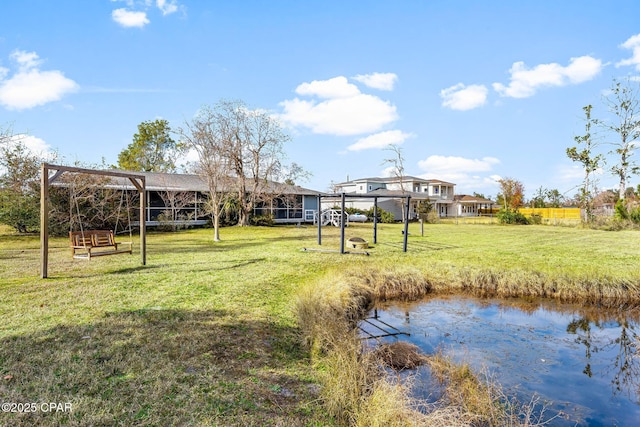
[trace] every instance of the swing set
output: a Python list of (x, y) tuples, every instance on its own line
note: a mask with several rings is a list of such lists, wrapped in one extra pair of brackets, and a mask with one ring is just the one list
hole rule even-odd
[[(72, 187), (71, 195), (74, 202), (71, 207), (75, 209), (79, 218), (80, 231), (69, 231), (72, 258), (89, 260), (93, 257), (128, 253), (132, 255), (132, 236), (129, 200), (125, 195), (126, 190), (122, 190), (120, 203), (117, 214), (115, 230), (85, 230), (82, 225), (82, 220), (80, 216), (80, 209), (77, 195)], [(145, 222), (146, 198), (146, 183), (145, 176), (137, 174), (115, 171), (107, 171), (55, 165), (43, 163), (41, 167), (41, 225), (40, 229), (41, 245), (41, 278), (48, 278), (48, 248), (49, 186), (59, 178), (64, 172), (112, 177), (127, 178), (133, 185), (138, 192), (140, 203), (140, 248), (142, 265), (146, 265), (146, 226)], [(121, 208), (125, 197), (127, 204), (127, 211), (129, 242), (115, 242), (115, 236), (117, 231)], [(55, 171), (51, 177), (50, 171)]]

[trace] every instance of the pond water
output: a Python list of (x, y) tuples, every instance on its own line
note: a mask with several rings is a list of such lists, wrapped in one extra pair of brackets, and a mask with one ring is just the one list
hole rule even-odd
[[(561, 413), (550, 422), (550, 426), (640, 426), (640, 339), (638, 332), (640, 309), (609, 310), (539, 301), (535, 302), (518, 300), (484, 300), (462, 297), (437, 297), (414, 303), (395, 303), (379, 307), (371, 315), (377, 314), (378, 319), (410, 335), (382, 338), (386, 341), (403, 340), (417, 344), (427, 355), (440, 351), (457, 362), (470, 364), (476, 373), (485, 372), (501, 384), (506, 394), (526, 403), (536, 396), (546, 403), (545, 419)], [(434, 399), (434, 388), (427, 367), (418, 368), (414, 382), (414, 394), (427, 399)], [(380, 334), (379, 330), (366, 323), (362, 323), (362, 328), (373, 334)]]

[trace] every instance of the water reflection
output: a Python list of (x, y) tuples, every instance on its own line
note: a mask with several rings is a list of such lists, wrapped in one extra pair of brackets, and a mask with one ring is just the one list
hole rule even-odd
[[(410, 337), (400, 337), (418, 345), (427, 353), (442, 351), (457, 361), (471, 364), (477, 371), (488, 369), (508, 392), (515, 394), (523, 401), (527, 401), (535, 394), (549, 402), (548, 407), (558, 413), (567, 414), (565, 418), (555, 418), (551, 425), (640, 425), (640, 362), (638, 329), (640, 309), (627, 307), (617, 311), (544, 301), (502, 300), (484, 300), (456, 297), (444, 298), (433, 298), (417, 303), (396, 303), (378, 307), (378, 313), (381, 320), (409, 333)], [(430, 383), (426, 378), (415, 382), (429, 388)], [(430, 395), (430, 389), (418, 390), (417, 395)], [(427, 377), (428, 371), (418, 370), (418, 376)]]
[[(634, 400), (636, 404), (640, 404), (640, 360), (638, 356), (638, 335), (635, 330), (635, 324), (625, 319), (607, 324), (602, 324), (598, 322), (591, 322), (586, 316), (569, 323), (567, 329), (568, 333), (577, 335), (575, 342), (585, 347), (585, 358), (587, 362), (583, 372), (590, 377), (593, 375), (590, 362), (593, 353), (597, 353), (601, 351), (607, 351), (611, 348), (615, 356), (608, 373), (612, 378), (611, 382), (614, 397), (619, 392), (626, 392), (628, 397)], [(602, 329), (608, 327), (620, 330), (619, 336), (606, 342), (602, 346), (594, 345), (591, 330), (593, 326)]]

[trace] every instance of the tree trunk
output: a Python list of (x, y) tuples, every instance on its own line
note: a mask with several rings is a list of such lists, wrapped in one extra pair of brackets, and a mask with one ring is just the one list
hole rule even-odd
[(218, 213), (214, 215), (213, 219), (214, 231), (214, 240), (215, 242), (219, 242), (221, 239), (220, 240), (219, 225), (219, 220), (220, 214), (218, 211)]

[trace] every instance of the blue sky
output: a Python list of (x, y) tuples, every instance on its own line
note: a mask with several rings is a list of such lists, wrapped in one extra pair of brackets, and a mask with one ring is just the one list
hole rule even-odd
[[(288, 157), (314, 174), (303, 186), (325, 191), (332, 181), (384, 175), (383, 160), (392, 154), (384, 149), (391, 142), (403, 148), (406, 174), (454, 182), (458, 194), (477, 192), (493, 197), (498, 191), (496, 177), (510, 177), (523, 181), (529, 197), (540, 186), (574, 195), (582, 172), (566, 158), (565, 151), (584, 130), (583, 106), (593, 104), (595, 117), (606, 117), (601, 97), (614, 78), (640, 77), (640, 4), (637, 0), (581, 1), (325, 1), (68, 0), (4, 0), (0, 5), (0, 129), (11, 125), (15, 133), (29, 134), (25, 140), (36, 150), (56, 151), (65, 162), (116, 163), (118, 154), (130, 143), (139, 123), (162, 117), (175, 129), (185, 124), (204, 105), (213, 105), (221, 99), (242, 99), (249, 107), (267, 110), (281, 119), (293, 139), (287, 146)], [(600, 177), (600, 187), (613, 187), (616, 183), (605, 171)]]

